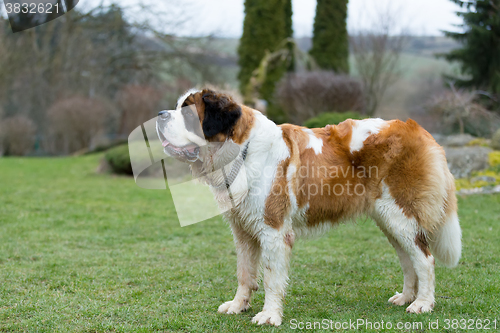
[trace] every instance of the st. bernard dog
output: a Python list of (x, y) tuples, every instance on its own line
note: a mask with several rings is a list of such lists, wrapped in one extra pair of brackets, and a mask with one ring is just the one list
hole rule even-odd
[[(179, 98), (176, 110), (160, 112), (157, 123), (157, 130), (167, 154), (189, 163), (193, 172), (199, 172), (207, 162), (225, 154), (203, 156), (198, 146), (215, 142), (231, 142), (240, 146), (240, 157), (246, 168), (232, 180), (233, 196), (244, 198), (235, 207), (224, 214), (231, 227), (237, 252), (237, 273), (238, 287), (234, 299), (219, 306), (219, 313), (238, 314), (249, 309), (252, 291), (257, 290), (259, 270), (262, 266), (265, 297), (263, 309), (252, 318), (253, 323), (277, 325), (282, 323), (284, 295), (287, 284), (291, 252), (296, 238), (302, 235), (322, 233), (335, 224), (362, 216), (371, 216), (397, 252), (404, 275), (403, 291), (389, 298), (389, 302), (398, 305), (411, 304), (405, 309), (409, 313), (431, 312), (435, 302), (434, 256), (447, 267), (456, 266), (461, 255), (461, 230), (457, 214), (454, 179), (448, 168), (444, 152), (429, 133), (412, 120), (403, 121), (397, 120), (385, 121), (381, 119), (347, 120), (339, 124), (313, 129), (287, 124), (277, 125), (258, 111), (237, 103), (228, 95), (205, 89), (189, 91)], [(185, 106), (190, 106), (198, 114), (201, 130), (187, 128)], [(237, 186), (245, 176), (248, 186)], [(213, 189), (216, 198), (218, 189)], [(246, 193), (238, 193), (238, 188)]]

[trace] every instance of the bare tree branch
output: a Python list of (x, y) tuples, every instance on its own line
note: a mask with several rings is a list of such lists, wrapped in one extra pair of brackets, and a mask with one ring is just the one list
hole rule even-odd
[(382, 10), (377, 12), (370, 29), (363, 29), (351, 34), (350, 41), (351, 48), (355, 63), (357, 72), (361, 79), (365, 93), (365, 113), (370, 116), (373, 116), (378, 108), (389, 86), (393, 85), (400, 78), (401, 72), (399, 66), (400, 60), (400, 56), (408, 39), (408, 35), (404, 29), (399, 30), (397, 21), (400, 17), (398, 12), (389, 6)]

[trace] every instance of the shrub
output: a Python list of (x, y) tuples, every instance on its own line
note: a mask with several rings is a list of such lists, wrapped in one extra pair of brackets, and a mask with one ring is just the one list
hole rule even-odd
[(477, 146), (486, 147), (490, 147), (490, 140), (483, 138), (475, 138), (467, 144), (465, 145), (468, 146)]
[(329, 71), (313, 71), (315, 72), (291, 73), (285, 76), (280, 82), (277, 88), (277, 100), (287, 117), (287, 121), (297, 124), (302, 124), (308, 119), (316, 116), (324, 112), (332, 112), (361, 111), (363, 104), (363, 93), (360, 82), (348, 76), (342, 75), (337, 75), (333, 72)]
[(350, 112), (337, 113), (331, 112), (323, 113), (316, 117), (311, 118), (304, 123), (304, 127), (305, 126), (309, 128), (317, 128), (324, 127), (327, 125), (335, 125), (340, 123), (347, 119), (364, 119), (358, 112)]
[(63, 99), (53, 104), (49, 109), (47, 113), (48, 124), (49, 124), (47, 139), (45, 143), (47, 151), (56, 154), (66, 154), (75, 152), (84, 149), (88, 149), (92, 148), (92, 143), (95, 138), (104, 131), (105, 122), (115, 115), (115, 110), (112, 105), (102, 100), (89, 98), (80, 96), (75, 96), (69, 98)]
[(446, 134), (457, 133), (463, 134), (465, 133), (482, 137), (489, 137), (500, 125), (500, 118), (492, 112), (485, 109), (481, 104), (477, 103), (478, 93), (464, 90), (459, 90), (451, 86), (451, 90), (448, 90), (434, 97), (429, 106), (430, 111), (439, 116), (441, 122), (440, 127), (442, 132)]
[(96, 145), (94, 149), (90, 151), (86, 152), (86, 154), (92, 154), (104, 152), (109, 150), (113, 148), (127, 143), (129, 141), (126, 139), (118, 139), (102, 144)]
[(491, 147), (496, 150), (500, 150), (500, 129), (498, 129), (493, 136), (491, 142)]
[(495, 167), (500, 166), (500, 151), (494, 151), (489, 154), (489, 163), (491, 167)]
[(112, 172), (119, 174), (124, 174), (131, 175), (133, 174), (129, 151), (128, 144), (124, 144), (113, 148), (109, 150), (105, 153), (105, 158), (111, 168)]
[(0, 148), (3, 148), (3, 154), (8, 155), (23, 156), (30, 152), (34, 147), (36, 136), (36, 127), (32, 120), (22, 115), (10, 117), (2, 121), (0, 125)]

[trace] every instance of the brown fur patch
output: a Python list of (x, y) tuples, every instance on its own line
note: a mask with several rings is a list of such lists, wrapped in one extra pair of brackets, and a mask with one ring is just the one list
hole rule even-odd
[[(195, 111), (198, 115), (201, 124), (203, 122), (204, 118), (204, 111), (205, 105), (202, 98), (202, 94), (198, 92), (199, 93), (192, 94), (187, 97), (184, 101), (182, 105), (182, 107), (190, 106), (193, 111)], [(192, 108), (194, 107), (195, 109)]]
[(431, 255), (430, 251), (429, 250), (429, 245), (426, 237), (424, 233), (420, 232), (419, 232), (416, 237), (415, 239), (415, 243), (427, 257)]
[[(376, 135), (368, 137), (362, 149), (357, 154), (363, 159), (370, 158), (369, 164), (378, 165), (381, 176), (389, 188), (391, 195), (407, 217), (414, 217), (423, 228), (429, 231), (434, 230), (442, 221), (440, 209), (445, 204), (439, 194), (439, 188), (446, 186), (444, 180), (436, 176), (436, 172), (450, 172), (446, 170), (436, 170), (443, 166), (437, 165), (439, 161), (446, 169), (446, 162), (442, 148), (435, 142), (431, 135), (427, 132), (414, 121), (410, 119), (406, 122), (398, 120), (390, 121), (389, 126)], [(450, 204), (454, 199), (450, 197)]]
[[(404, 122), (398, 120), (392, 121), (377, 134), (369, 135), (360, 150), (350, 153), (350, 145), (354, 120), (347, 120), (337, 125), (332, 125), (313, 130), (314, 135), (323, 141), (322, 153), (316, 154), (313, 149), (306, 148), (309, 138), (302, 127), (286, 124), (280, 126), (283, 132), (283, 138), (290, 150), (290, 157), (280, 165), (282, 172), (273, 185), (283, 188), (287, 184), (286, 175), (290, 165), (295, 166), (297, 174), (290, 179), (290, 187), (297, 200), (298, 207), (302, 208), (308, 205), (307, 215), (309, 227), (328, 221), (333, 223), (354, 217), (371, 210), (376, 200), (382, 193), (382, 179), (386, 182), (392, 196), (407, 217), (414, 217), (425, 230), (431, 231), (444, 221), (441, 217), (443, 207), (451, 212), (456, 210), (453, 179), (446, 167), (446, 161), (441, 148), (427, 132), (412, 120)], [(271, 195), (266, 203), (271, 209), (267, 209), (273, 225), (279, 227), (282, 223), (277, 221), (285, 216), (289, 209), (289, 193), (284, 193), (282, 197)], [(440, 197), (440, 186), (447, 186), (447, 198)], [(446, 180), (436, 178), (436, 171), (447, 173)]]
[(287, 177), (288, 170), (291, 164), (297, 168), (300, 164), (300, 160), (301, 152), (307, 144), (307, 139), (308, 135), (302, 131), (302, 127), (288, 124), (280, 125), (282, 131), (284, 140), (289, 150), (291, 157), (286, 159), (279, 164), (277, 168), (275, 180), (272, 186), (271, 191), (266, 201), (265, 212), (265, 223), (274, 228), (279, 229), (283, 225), (285, 216), (289, 213), (290, 207), (290, 189), (296, 196), (297, 186), (297, 174), (290, 179), (290, 187)]
[[(447, 186), (447, 197), (445, 203), (445, 216), (448, 217), (453, 213), (457, 212), (458, 208), (456, 194), (455, 195), (456, 190), (454, 178), (451, 173), (448, 172), (446, 184)], [(444, 224), (447, 221), (443, 221)]]
[[(290, 202), (287, 185), (286, 171), (281, 175), (277, 174), (276, 178), (271, 188), (271, 190), (266, 200), (264, 215), (264, 222), (275, 229), (280, 229), (284, 223), (284, 219), (290, 209)], [(286, 159), (278, 165), (278, 170), (282, 170), (287, 170), (290, 160)], [(280, 171), (276, 173), (281, 173)]]
[[(368, 205), (365, 195), (355, 195), (355, 189), (368, 189), (372, 192), (377, 192), (376, 182), (367, 178), (360, 177), (361, 165), (356, 165), (353, 160), (349, 145), (351, 140), (353, 121), (347, 120), (337, 125), (331, 125), (324, 128), (313, 129), (314, 135), (323, 141), (323, 146), (320, 154), (316, 154), (313, 149), (305, 148), (309, 139), (308, 135), (301, 130), (299, 135), (295, 134), (294, 142), (304, 142), (296, 145), (299, 151), (291, 153), (301, 158), (295, 163), (298, 172), (296, 179), (296, 185), (293, 187), (299, 208), (308, 205), (307, 216), (307, 224), (311, 227), (323, 222), (330, 222), (335, 223), (345, 219), (354, 217), (365, 211)], [(282, 128), (285, 135), (292, 132), (292, 128)]]
[(288, 233), (284, 236), (284, 240), (285, 244), (291, 248), (293, 248), (293, 247), (295, 240), (295, 235), (291, 232), (289, 233)]
[(254, 125), (254, 121), (255, 117), (254, 118), (253, 110), (245, 106), (241, 106), (242, 110), (242, 116), (238, 121), (234, 129), (233, 134), (231, 138), (237, 144), (242, 144), (247, 140)]
[[(243, 105), (239, 105), (235, 103), (235, 107), (241, 107), (242, 115), (235, 125), (233, 130), (230, 134), (230, 138), (237, 144), (241, 144), (247, 140), (254, 124), (254, 117), (252, 109)], [(212, 90), (204, 89), (202, 91), (189, 95), (185, 100), (182, 106), (195, 106), (201, 124), (205, 118), (205, 104), (203, 100), (203, 95)], [(213, 142), (224, 142), (228, 137), (227, 135), (220, 133), (212, 137), (208, 138), (208, 141)], [(214, 92), (214, 99), (221, 98), (225, 98), (231, 101), (233, 101), (229, 95)]]

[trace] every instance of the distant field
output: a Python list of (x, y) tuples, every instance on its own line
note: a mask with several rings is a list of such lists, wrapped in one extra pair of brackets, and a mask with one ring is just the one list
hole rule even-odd
[[(406, 79), (414, 79), (421, 73), (426, 71), (441, 72), (446, 72), (455, 71), (456, 67), (442, 59), (436, 59), (435, 55), (439, 53), (445, 53), (454, 48), (460, 46), (451, 39), (443, 37), (427, 37), (410, 37), (407, 43), (401, 59), (401, 66), (403, 69), (403, 77)], [(238, 39), (215, 38), (210, 44), (212, 49), (216, 50), (226, 56), (237, 57), (237, 50), (239, 43)], [(307, 52), (311, 46), (311, 39), (305, 37), (296, 39), (302, 51)], [(356, 67), (351, 55), (350, 62), (351, 74), (356, 76)], [(231, 84), (237, 83), (236, 77), (237, 73), (237, 65), (233, 73), (234, 77), (230, 81)]]
[[(438, 76), (444, 73), (453, 73), (457, 70), (457, 66), (448, 62), (443, 59), (440, 59), (433, 56), (413, 54), (411, 53), (403, 53), (400, 58), (400, 67), (401, 79), (409, 81), (416, 81), (424, 76), (435, 75), (433, 76)], [(350, 64), (351, 75), (356, 76), (358, 75), (355, 61), (352, 55), (349, 60)]]
[(249, 320), (262, 308), (264, 296), (262, 285), (254, 297), (250, 311), (240, 315), (220, 315), (215, 311), (222, 302), (232, 299), (236, 289), (236, 256), (229, 228), (219, 217), (184, 228), (179, 226), (169, 192), (139, 189), (130, 178), (98, 174), (94, 172), (101, 155), (74, 158), (1, 158), (0, 166), (0, 332), (292, 332), (289, 321), (320, 321), (324, 318), (342, 322), (359, 319), (375, 322), (422, 322), (426, 332), (429, 322), (439, 320), (443, 332), (446, 319), (500, 319), (499, 301), (500, 289), (500, 195), (459, 198), (460, 216), (463, 229), (463, 257), (458, 268), (451, 270), (437, 266), (437, 303), (433, 314), (407, 315), (403, 308), (387, 304), (387, 299), (402, 288), (403, 278), (395, 252), (383, 235), (370, 220), (361, 220), (355, 225), (342, 225), (319, 239), (297, 241), (293, 254), (290, 285), (286, 299), (283, 325), (279, 328), (253, 326)]

